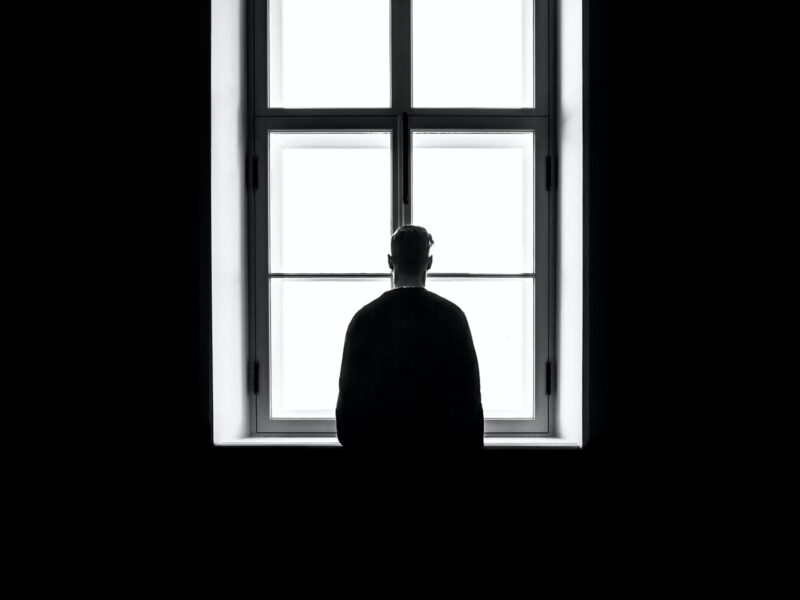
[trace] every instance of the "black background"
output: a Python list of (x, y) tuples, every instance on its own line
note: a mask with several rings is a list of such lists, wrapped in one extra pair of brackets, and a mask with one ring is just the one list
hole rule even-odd
[[(641, 563), (653, 565), (652, 542), (670, 552), (667, 576), (652, 580), (662, 587), (693, 553), (706, 573), (711, 563), (695, 534), (711, 533), (724, 542), (741, 534), (742, 518), (774, 512), (729, 508), (746, 493), (707, 494), (729, 470), (752, 494), (769, 498), (767, 468), (780, 455), (765, 440), (772, 424), (753, 407), (791, 404), (791, 395), (769, 395), (740, 384), (748, 374), (763, 382), (773, 375), (763, 364), (778, 354), (767, 342), (742, 349), (744, 336), (763, 330), (766, 310), (750, 302), (754, 295), (772, 299), (753, 251), (783, 218), (792, 203), (764, 188), (776, 165), (762, 171), (753, 157), (779, 158), (764, 132), (784, 133), (771, 82), (792, 80), (764, 66), (784, 51), (758, 57), (755, 47), (773, 48), (750, 34), (775, 31), (774, 13), (698, 7), (627, 0), (585, 0), (583, 13), (589, 24), (587, 132), (590, 201), (588, 255), (590, 443), (581, 451), (487, 451), (478, 462), (429, 461), (354, 462), (335, 449), (212, 448), (209, 423), (210, 365), (210, 0), (155, 3), (25, 5), (31, 14), (7, 19), (9, 32), (21, 34), (8, 53), (7, 174), (21, 192), (7, 191), (4, 234), (23, 233), (8, 253), (10, 300), (19, 299), (32, 314), (7, 309), (7, 322), (23, 330), (6, 374), (22, 376), (22, 385), (6, 395), (6, 431), (25, 438), (8, 452), (9, 463), (28, 480), (7, 494), (33, 508), (31, 524), (53, 515), (74, 530), (60, 538), (71, 558), (93, 519), (108, 539), (130, 549), (125, 559), (95, 543), (109, 562), (137, 567), (125, 585), (142, 577), (144, 561), (159, 553), (169, 572), (206, 583), (195, 561), (184, 574), (177, 566), (183, 556), (163, 539), (177, 539), (215, 561), (234, 546), (209, 543), (245, 537), (281, 551), (291, 563), (319, 554), (353, 559), (346, 549), (359, 524), (384, 536), (392, 543), (412, 538), (415, 550), (401, 566), (441, 565), (440, 547), (428, 541), (445, 535), (483, 563), (501, 550), (500, 539), (518, 539), (572, 566), (571, 554), (553, 552), (549, 543), (566, 538), (573, 554), (585, 553), (595, 564), (616, 561), (615, 570), (556, 579), (563, 589), (581, 581), (617, 592), (622, 584), (636, 585)], [(552, 577), (529, 578), (531, 565), (507, 562), (504, 573), (538, 585)], [(27, 543), (43, 548), (58, 537), (54, 528), (39, 537), (22, 527)], [(663, 541), (671, 531), (682, 535), (677, 553)], [(470, 582), (474, 572), (445, 573), (450, 581)], [(19, 207), (32, 213), (28, 231), (15, 216)], [(83, 560), (78, 577), (90, 566), (100, 582), (105, 571)], [(19, 405), (30, 411), (29, 420), (11, 416)], [(768, 444), (766, 461), (749, 447)], [(730, 405), (746, 393), (747, 411)], [(130, 532), (146, 536), (144, 545), (131, 542)], [(334, 584), (353, 582), (347, 571)], [(478, 533), (489, 544), (476, 547)]]

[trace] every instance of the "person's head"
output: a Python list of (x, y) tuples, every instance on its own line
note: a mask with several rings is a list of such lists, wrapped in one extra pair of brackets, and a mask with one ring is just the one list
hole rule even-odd
[(422, 275), (431, 268), (433, 257), (429, 255), (429, 249), (434, 243), (431, 235), (424, 227), (413, 225), (407, 225), (398, 228), (391, 237), (391, 253), (388, 257), (389, 266), (395, 273), (409, 276)]

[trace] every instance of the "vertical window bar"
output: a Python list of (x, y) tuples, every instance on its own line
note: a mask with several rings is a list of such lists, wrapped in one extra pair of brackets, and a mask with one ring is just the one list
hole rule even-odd
[(391, 16), (392, 54), (392, 108), (399, 113), (408, 110), (411, 106), (411, 67), (411, 0), (392, 0)]
[(392, 0), (391, 28), (392, 42), (392, 107), (398, 116), (397, 123), (397, 154), (395, 162), (398, 180), (396, 204), (397, 221), (395, 227), (411, 223), (411, 210), (409, 198), (409, 184), (410, 154), (407, 112), (411, 107), (412, 97), (411, 81), (412, 77), (411, 33), (412, 15), (412, 0)]
[(391, 234), (403, 224), (402, 183), (402, 134), (402, 119), (401, 115), (397, 115), (395, 119), (395, 127), (392, 133), (392, 181), (393, 185), (392, 204), (392, 213)]

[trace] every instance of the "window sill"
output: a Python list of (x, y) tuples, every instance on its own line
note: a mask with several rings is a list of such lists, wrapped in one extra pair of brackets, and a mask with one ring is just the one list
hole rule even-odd
[[(223, 440), (214, 445), (218, 446), (262, 446), (285, 447), (341, 447), (336, 437), (331, 436), (319, 437), (274, 436), (270, 437), (245, 437), (237, 439)], [(529, 448), (536, 447), (559, 448), (581, 448), (581, 443), (558, 437), (523, 437), (507, 438), (486, 436), (484, 440), (485, 448)]]

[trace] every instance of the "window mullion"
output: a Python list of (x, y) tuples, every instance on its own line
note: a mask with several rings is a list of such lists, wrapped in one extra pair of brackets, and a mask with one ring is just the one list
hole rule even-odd
[(393, 146), (394, 162), (393, 216), (392, 231), (403, 225), (410, 224), (412, 220), (410, 198), (408, 205), (403, 202), (404, 192), (411, 192), (404, 188), (410, 178), (403, 176), (411, 166), (405, 163), (410, 155), (404, 147), (405, 141), (403, 115), (411, 109), (412, 94), (411, 85), (411, 0), (392, 0), (391, 32), (392, 56), (392, 109), (396, 116), (396, 126)]
[(399, 227), (407, 223), (407, 220), (402, 201), (403, 189), (403, 176), (402, 176), (404, 165), (403, 161), (402, 134), (402, 116), (398, 115), (395, 120), (395, 126), (393, 131), (392, 142), (393, 172), (392, 214), (393, 218), (391, 229), (393, 233)]
[(391, 14), (392, 74), (392, 108), (398, 114), (410, 110), (412, 97), (411, 84), (411, 0), (392, 0)]

